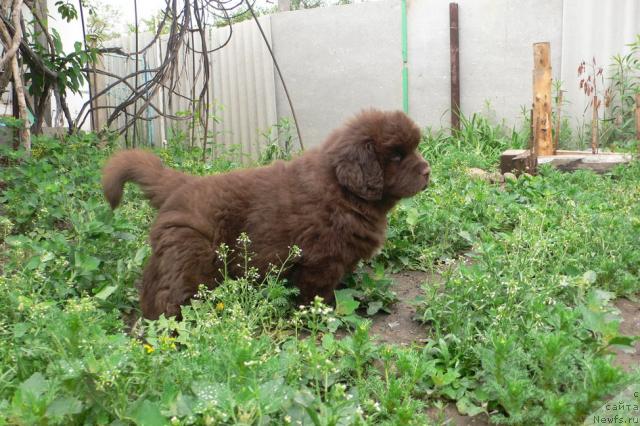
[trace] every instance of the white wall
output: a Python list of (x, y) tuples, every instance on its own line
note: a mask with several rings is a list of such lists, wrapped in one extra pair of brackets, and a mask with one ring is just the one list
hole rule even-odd
[[(272, 16), (273, 44), (291, 94), (307, 144), (317, 144), (344, 119), (365, 107), (373, 106), (388, 109), (402, 109), (401, 9), (399, 0), (389, 1), (284, 13)], [(552, 45), (552, 65), (556, 76), (560, 75), (562, 24), (562, 2), (555, 0), (528, 1), (498, 0), (459, 0), (461, 91), (461, 107), (464, 114), (486, 111), (488, 103), (496, 116), (510, 124), (517, 124), (521, 118), (521, 106), (530, 104), (533, 57), (532, 43), (549, 40)], [(409, 113), (422, 126), (449, 126), (450, 93), (449, 0), (409, 0), (407, 9), (408, 23)], [(290, 114), (281, 86), (278, 81), (278, 111), (280, 116)]]
[[(344, 120), (360, 110), (372, 106), (388, 109), (402, 109), (402, 71), (400, 5), (398, 0), (384, 1), (280, 13), (271, 16), (274, 51), (292, 99), (300, 125), (303, 141), (308, 146), (318, 144), (336, 127)], [(280, 82), (276, 75), (278, 116), (287, 116), (291, 113)]]
[[(464, 115), (485, 111), (488, 103), (499, 119), (505, 119), (508, 124), (516, 124), (522, 119), (521, 106), (531, 104), (532, 95), (533, 43), (551, 41), (553, 76), (560, 76), (561, 50), (562, 2), (555, 0), (521, 1), (505, 0), (458, 0), (459, 12), (460, 76), (461, 110)], [(450, 126), (450, 78), (449, 1), (439, 0), (410, 0), (408, 9), (409, 25), (409, 52), (410, 114), (422, 125), (438, 126)]]
[[(626, 45), (632, 42), (640, 31), (640, 0), (620, 0), (603, 2), (602, 0), (563, 0), (563, 18), (564, 22), (562, 36), (563, 48), (561, 77), (563, 90), (567, 91), (566, 96), (570, 103), (566, 108), (573, 120), (572, 124), (576, 126), (583, 117), (583, 113), (588, 102), (583, 92), (579, 89), (578, 66), (584, 60), (590, 62), (594, 57), (599, 65), (603, 67), (605, 79), (610, 76), (609, 67), (615, 54), (627, 54), (629, 49)], [(586, 119), (590, 119), (589, 111)]]

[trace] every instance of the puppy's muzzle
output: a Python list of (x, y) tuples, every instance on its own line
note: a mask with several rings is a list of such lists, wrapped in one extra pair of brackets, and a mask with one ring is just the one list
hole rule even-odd
[(419, 166), (419, 170), (420, 176), (421, 176), (425, 179), (425, 183), (422, 189), (424, 189), (423, 190), (427, 188), (429, 184), (431, 171), (430, 165), (426, 160), (422, 160)]

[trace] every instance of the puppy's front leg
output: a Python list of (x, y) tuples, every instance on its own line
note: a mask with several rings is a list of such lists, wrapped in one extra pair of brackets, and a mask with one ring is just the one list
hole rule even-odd
[(323, 267), (312, 265), (298, 265), (290, 278), (294, 285), (299, 288), (300, 293), (297, 299), (298, 303), (303, 304), (311, 304), (316, 296), (323, 297), (325, 303), (334, 303), (334, 291), (345, 272), (344, 268), (337, 262), (324, 260), (320, 263)]

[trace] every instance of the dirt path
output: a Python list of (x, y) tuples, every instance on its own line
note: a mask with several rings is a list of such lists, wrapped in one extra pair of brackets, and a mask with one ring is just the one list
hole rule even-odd
[[(623, 320), (620, 327), (621, 334), (631, 336), (640, 336), (640, 302), (634, 302), (625, 298), (615, 300), (614, 304), (620, 311), (621, 316)], [(635, 352), (625, 352), (621, 350), (616, 350), (617, 355), (614, 363), (626, 371), (631, 372), (632, 370), (640, 368), (640, 340), (635, 343)]]
[[(378, 336), (379, 342), (397, 344), (405, 346), (414, 344), (423, 345), (427, 340), (427, 331), (425, 326), (414, 320), (416, 312), (416, 299), (423, 294), (421, 287), (424, 283), (432, 283), (436, 286), (441, 280), (440, 275), (416, 271), (407, 271), (389, 275), (394, 281), (393, 289), (397, 294), (399, 301), (393, 306), (391, 314), (378, 314), (372, 318), (373, 322), (371, 330), (374, 335)], [(632, 336), (640, 336), (640, 303), (621, 298), (616, 300), (614, 304), (620, 311), (622, 319), (621, 328), (622, 334)], [(435, 421), (448, 425), (467, 426), (471, 425), (480, 426), (490, 425), (487, 416), (468, 417), (460, 415), (453, 404), (448, 404), (442, 413), (433, 410), (429, 411)], [(617, 355), (614, 363), (629, 372), (640, 367), (640, 342), (636, 342), (635, 352), (630, 353), (619, 350), (615, 350)]]
[(394, 281), (393, 288), (400, 300), (392, 306), (390, 314), (380, 313), (372, 318), (373, 322), (371, 329), (372, 333), (377, 336), (380, 342), (407, 345), (426, 342), (426, 331), (424, 325), (414, 320), (416, 309), (415, 299), (422, 294), (421, 285), (426, 282), (432, 282), (436, 283), (440, 281), (439, 276), (417, 271), (410, 271), (388, 275)]

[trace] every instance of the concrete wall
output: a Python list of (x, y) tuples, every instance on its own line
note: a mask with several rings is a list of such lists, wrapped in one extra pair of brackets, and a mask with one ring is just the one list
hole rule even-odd
[[(272, 15), (272, 36), (274, 51), (292, 99), (305, 145), (310, 146), (320, 143), (327, 135), (345, 119), (364, 108), (374, 106), (387, 109), (402, 109), (402, 88), (401, 21), (400, 2), (396, 0), (385, 1), (288, 12)], [(278, 116), (289, 116), (290, 110), (281, 84), (276, 75), (277, 99)]]
[[(273, 45), (292, 97), (307, 145), (319, 144), (329, 131), (347, 117), (365, 107), (402, 109), (401, 9), (399, 0), (282, 13), (272, 16)], [(521, 118), (521, 106), (531, 104), (532, 44), (539, 41), (550, 41), (552, 45), (552, 63), (555, 75), (559, 76), (561, 57), (562, 2), (556, 0), (526, 1), (500, 0), (459, 0), (461, 89), (461, 107), (464, 114), (486, 111), (488, 103), (496, 116), (510, 124), (517, 124)], [(409, 109), (412, 117), (423, 126), (448, 126), (450, 102), (449, 0), (408, 0), (408, 27)], [(280, 116), (290, 115), (281, 85), (278, 81), (277, 107)]]
[[(619, 54), (627, 54), (629, 50), (628, 44), (632, 42), (640, 32), (640, 0), (620, 0), (604, 2), (600, 0), (563, 0), (563, 34), (562, 38), (563, 48), (561, 77), (563, 90), (566, 90), (566, 98), (571, 102), (565, 107), (573, 119), (572, 124), (575, 128), (582, 120), (584, 111), (588, 101), (584, 94), (579, 88), (579, 79), (577, 73), (577, 69), (581, 61), (591, 61), (594, 57), (599, 65), (603, 67), (605, 79), (611, 74), (609, 68), (612, 63), (612, 56)], [(591, 116), (589, 111), (586, 116), (588, 121)]]
[[(488, 104), (497, 117), (515, 125), (522, 118), (521, 106), (531, 104), (532, 94), (533, 42), (551, 41), (552, 64), (554, 77), (559, 75), (561, 58), (562, 2), (555, 0), (521, 1), (504, 0), (459, 0), (460, 72), (461, 110), (464, 115), (486, 111)], [(422, 125), (438, 126), (450, 126), (450, 59), (449, 36), (449, 1), (439, 0), (410, 0), (408, 9), (409, 49), (410, 115)]]
[[(595, 57), (607, 69), (613, 55), (628, 52), (627, 46), (640, 31), (640, 2), (636, 0), (605, 2), (597, 0), (458, 0), (459, 8), (461, 107), (463, 114), (488, 113), (510, 125), (519, 125), (523, 118), (522, 107), (530, 108), (532, 97), (533, 42), (551, 42), (553, 78), (562, 81), (566, 102), (563, 115), (571, 118), (574, 125), (582, 118), (586, 100), (578, 88), (577, 67), (581, 60)], [(277, 14), (272, 16), (273, 44), (298, 113), (303, 135), (308, 145), (319, 143), (328, 132), (345, 118), (365, 107), (400, 109), (402, 105), (400, 0), (385, 1)], [(449, 0), (408, 0), (409, 114), (422, 126), (449, 126), (450, 113)], [(289, 116), (289, 110), (279, 80), (276, 84), (278, 116)]]

